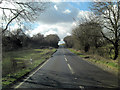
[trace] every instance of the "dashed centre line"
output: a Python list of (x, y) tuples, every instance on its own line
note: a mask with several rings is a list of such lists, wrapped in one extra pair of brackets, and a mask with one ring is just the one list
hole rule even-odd
[[(70, 65), (71, 64), (67, 64), (72, 74), (74, 74), (74, 72)], [(65, 59), (66, 63), (68, 61), (66, 57)], [(64, 54), (64, 56), (65, 56), (65, 55)]]
[(72, 74), (74, 74), (74, 72), (70, 65), (68, 64), (67, 64)]
[(85, 88), (83, 86), (79, 86), (80, 89), (81, 87), (81, 90)]
[(65, 58), (66, 63), (67, 61), (67, 59)]
[(78, 78), (73, 78), (76, 79)]

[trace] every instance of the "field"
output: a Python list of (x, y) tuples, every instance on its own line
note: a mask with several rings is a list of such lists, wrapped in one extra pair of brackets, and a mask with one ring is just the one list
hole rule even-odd
[(47, 59), (51, 57), (51, 55), (57, 50), (55, 49), (29, 49), (31, 50), (27, 49), (29, 50), (20, 50), (7, 52), (3, 52), (2, 65), (2, 82), (3, 88), (15, 81), (19, 78), (32, 70), (36, 67), (41, 63)]

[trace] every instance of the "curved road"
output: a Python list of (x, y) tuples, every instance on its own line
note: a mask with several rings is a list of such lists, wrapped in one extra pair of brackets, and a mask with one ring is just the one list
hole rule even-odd
[(107, 72), (106, 72), (99, 68), (83, 60), (79, 57), (72, 53), (68, 50), (64, 48), (59, 48), (56, 53), (55, 53), (52, 55), (54, 56), (49, 59), (41, 66), (34, 72), (27, 77), (22, 81), (18, 83), (18, 84), (13, 87), (16, 88), (83, 88), (81, 89), (88, 88), (104, 87), (107, 88), (111, 87), (113, 88), (118, 87), (118, 78), (111, 74)]

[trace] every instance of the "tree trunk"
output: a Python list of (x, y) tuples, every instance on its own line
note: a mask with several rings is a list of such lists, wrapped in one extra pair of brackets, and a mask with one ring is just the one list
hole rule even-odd
[(113, 59), (114, 60), (116, 60), (118, 56), (118, 52), (119, 54), (118, 49), (118, 43), (114, 45), (115, 51), (115, 55)]
[(85, 52), (88, 52), (90, 48), (90, 45), (86, 43), (84, 49)]

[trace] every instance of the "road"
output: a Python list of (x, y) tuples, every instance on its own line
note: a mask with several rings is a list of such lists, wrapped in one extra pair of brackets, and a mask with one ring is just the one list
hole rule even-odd
[(103, 87), (107, 88), (109, 87), (113, 87), (113, 88), (118, 86), (118, 78), (111, 74), (101, 69), (96, 66), (89, 63), (83, 60), (79, 57), (72, 53), (68, 50), (64, 48), (59, 48), (56, 53), (55, 53), (52, 55), (54, 56), (49, 59), (41, 66), (34, 72), (24, 79), (24, 81), (22, 81), (13, 87), (18, 88), (84, 88), (95, 87), (93, 88), (99, 87)]

